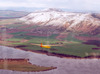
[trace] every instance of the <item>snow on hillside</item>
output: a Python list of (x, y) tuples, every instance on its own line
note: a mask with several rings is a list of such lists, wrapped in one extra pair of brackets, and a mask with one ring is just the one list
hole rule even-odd
[(24, 21), (29, 24), (30, 24), (34, 23), (33, 24), (46, 25), (59, 26), (63, 26), (63, 25), (67, 23), (65, 22), (67, 22), (71, 23), (69, 27), (70, 28), (77, 25), (78, 24), (83, 21), (92, 20), (90, 21), (94, 22), (94, 18), (93, 20), (91, 14), (87, 13), (75, 13), (65, 12), (58, 9), (54, 9), (50, 8), (52, 9), (48, 9), (37, 11), (36, 11), (24, 17), (20, 18), (20, 20)]

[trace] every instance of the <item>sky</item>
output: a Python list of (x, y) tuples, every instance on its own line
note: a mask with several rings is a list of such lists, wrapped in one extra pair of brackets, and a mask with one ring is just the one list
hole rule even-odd
[(13, 8), (20, 8), (18, 9), (23, 8), (38, 9), (42, 9), (45, 8), (43, 9), (50, 8), (58, 8), (67, 10), (71, 10), (75, 11), (73, 10), (78, 11), (91, 11), (100, 12), (100, 7), (99, 9), (100, 5), (100, 0), (0, 0), (0, 9), (8, 9), (6, 8), (17, 10)]

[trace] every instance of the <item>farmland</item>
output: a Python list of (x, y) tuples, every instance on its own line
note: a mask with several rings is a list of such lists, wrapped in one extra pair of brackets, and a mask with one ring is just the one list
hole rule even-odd
[[(3, 37), (2, 35), (0, 39), (1, 43), (0, 44), (3, 45), (14, 47), (15, 47), (25, 50), (29, 51), (33, 51), (33, 52), (35, 51), (43, 53), (43, 52), (57, 55), (65, 55), (63, 56), (69, 55), (73, 57), (75, 56), (76, 57), (81, 57), (96, 56), (100, 56), (97, 54), (100, 54), (100, 50), (93, 50), (93, 48), (100, 48), (96, 45), (90, 44), (90, 45), (83, 43), (89, 40), (93, 39), (93, 40), (97, 40), (99, 39), (99, 35), (94, 37), (95, 36), (91, 36), (91, 39), (90, 39), (90, 35), (84, 34), (78, 35), (80, 34), (69, 32), (68, 31), (65, 37), (64, 35), (64, 38), (60, 36), (59, 38), (61, 37), (62, 39), (57, 39), (57, 38), (60, 34), (60, 30), (58, 29), (53, 28), (49, 26), (48, 30), (46, 25), (46, 27), (42, 27), (37, 25), (31, 25), (33, 24), (28, 25), (23, 22), (21, 22), (15, 19), (11, 19), (7, 20), (7, 19), (5, 20), (1, 20), (0, 23), (1, 29), (0, 27), (0, 31), (1, 35), (4, 31), (1, 30), (6, 29), (6, 35), (10, 35), (10, 37), (5, 37), (5, 38), (3, 41), (2, 38)], [(52, 46), (51, 49), (41, 48), (41, 47), (36, 45), (32, 45), (32, 43), (35, 44), (41, 44), (39, 43), (54, 45), (62, 45), (60, 46)], [(2, 26), (6, 26), (7, 27), (2, 27)], [(4, 24), (6, 25), (3, 25)]]

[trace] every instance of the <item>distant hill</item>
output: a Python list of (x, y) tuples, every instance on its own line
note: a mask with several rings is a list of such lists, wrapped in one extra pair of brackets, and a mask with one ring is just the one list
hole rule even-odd
[[(100, 14), (92, 13), (83, 13), (67, 12), (63, 11), (59, 9), (49, 8), (51, 9), (48, 9), (37, 11), (34, 12), (29, 14), (30, 15), (24, 16), (24, 17), (19, 20), (21, 20), (29, 24), (38, 25), (45, 26), (46, 28), (46, 26), (53, 27), (53, 28), (49, 30), (55, 32), (56, 29), (58, 33), (58, 29), (57, 29), (58, 27), (60, 32), (65, 30), (66, 31), (76, 32), (81, 33), (87, 33), (95, 35), (96, 34), (100, 34)], [(46, 29), (44, 29), (43, 30), (43, 34), (45, 32), (48, 30), (48, 27), (47, 30)], [(52, 30), (54, 27), (54, 31)], [(46, 30), (46, 31), (44, 31), (44, 30)]]
[(0, 19), (4, 19), (15, 18), (19, 18), (25, 16), (29, 14), (29, 12), (19, 11), (7, 10), (0, 10)]

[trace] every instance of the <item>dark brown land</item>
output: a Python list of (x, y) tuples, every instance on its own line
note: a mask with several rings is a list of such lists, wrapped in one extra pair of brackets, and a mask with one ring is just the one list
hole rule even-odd
[[(56, 67), (48, 67), (38, 66), (30, 63), (28, 59), (0, 59), (0, 69), (4, 69), (16, 71), (30, 72), (35, 72), (46, 71), (54, 69), (56, 69)], [(6, 64), (6, 65), (5, 66), (5, 64)]]

